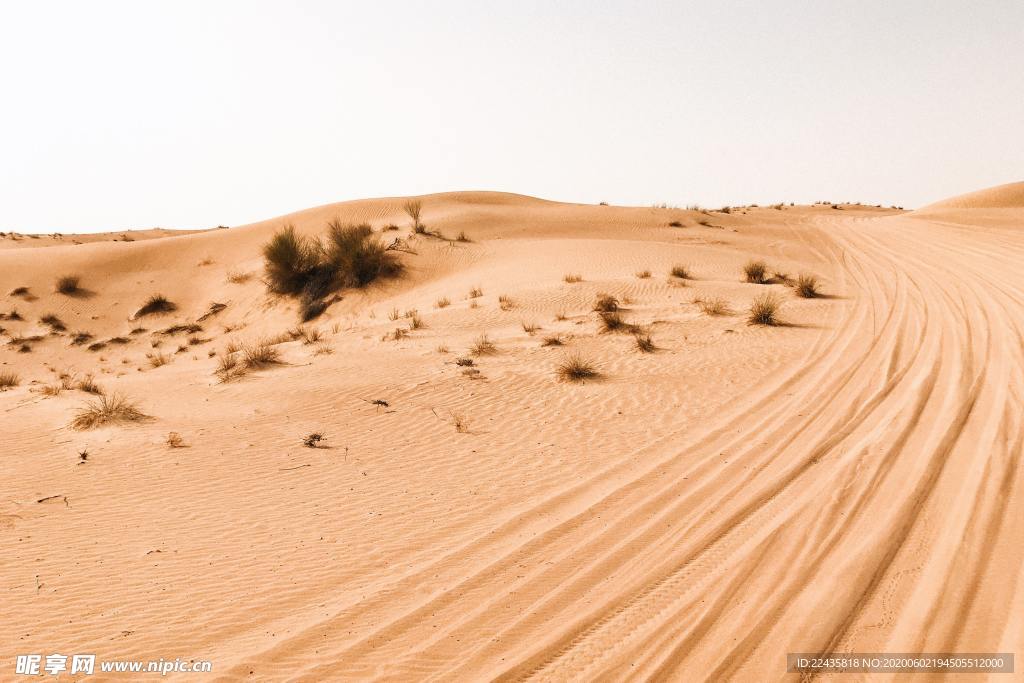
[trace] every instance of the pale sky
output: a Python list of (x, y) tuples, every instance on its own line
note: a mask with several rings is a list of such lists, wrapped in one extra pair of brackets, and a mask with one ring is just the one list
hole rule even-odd
[(470, 189), (510, 191), (565, 201), (642, 205), (657, 203), (709, 205), (828, 200), (918, 206), (943, 197), (1024, 178), (1024, 3), (1020, 0), (745, 0), (668, 1), (350, 2), (28, 2), (0, 1), (0, 230), (70, 232), (155, 227), (191, 228), (242, 224), (321, 204), (350, 199)]

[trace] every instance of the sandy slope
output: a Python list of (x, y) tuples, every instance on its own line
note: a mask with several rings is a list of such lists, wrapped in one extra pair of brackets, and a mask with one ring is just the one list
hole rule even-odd
[[(269, 299), (257, 277), (229, 284), (227, 273), (259, 273), (259, 247), (284, 220), (311, 234), (332, 217), (407, 228), (399, 198), (341, 203), (246, 227), (141, 241), (24, 249), (0, 252), (0, 292), (27, 285), (35, 298), (6, 297), (0, 312), (16, 307), (24, 321), (1, 321), (8, 338), (47, 332), (36, 320), (50, 311), (100, 341), (123, 335), (130, 341), (91, 351), (49, 334), (23, 354), (5, 344), (0, 369), (17, 369), (23, 384), (0, 394), (5, 438), (0, 464), (0, 587), (0, 671), (12, 671), (15, 653), (95, 652), (102, 658), (208, 658), (224, 680), (440, 679), (781, 680), (789, 651), (1019, 651), (1024, 643), (1022, 409), (1024, 350), (1023, 208), (943, 208), (942, 217), (850, 206), (754, 208), (729, 214), (562, 204), (507, 194), (475, 192), (425, 196), (424, 221), (450, 237), (464, 229), (471, 244), (415, 236), (406, 278), (348, 294), (316, 322), (334, 353), (319, 355), (298, 340), (279, 344), (288, 364), (218, 385), (208, 351), (294, 326), (295, 304)], [(154, 418), (148, 422), (76, 433), (67, 424), (87, 396), (76, 390), (45, 398), (38, 390), (63, 369), (94, 373), (104, 389), (126, 393)], [(648, 326), (660, 351), (637, 354), (628, 335), (599, 334), (591, 304), (598, 291), (630, 298), (625, 317)], [(827, 299), (798, 300), (786, 286), (741, 283), (741, 264), (754, 255), (785, 273), (814, 272), (822, 278)], [(785, 296), (784, 328), (748, 327), (742, 310), (766, 288)], [(555, 381), (553, 366), (571, 350), (597, 360), (604, 378), (581, 386)], [(483, 379), (467, 378), (453, 362), (485, 331), (499, 350), (477, 360)], [(197, 318), (216, 300), (228, 308), (204, 322), (196, 344), (153, 331)], [(174, 314), (133, 322), (131, 313), (154, 291), (179, 304)], [(391, 309), (418, 309), (427, 326), (396, 342), (382, 339), (405, 321), (388, 319)], [(51, 292), (55, 275), (80, 272), (89, 295), (72, 299)], [(710, 318), (690, 302), (698, 294), (725, 297), (734, 313)], [(153, 369), (144, 357), (156, 340), (172, 362)], [(696, 278), (684, 284), (666, 277), (673, 264), (687, 263)], [(300, 439), (311, 431), (324, 431), (328, 448), (306, 449)], [(168, 431), (180, 432), (189, 447), (172, 449), (165, 443)], [(566, 347), (541, 347), (541, 337), (558, 333)], [(452, 428), (453, 413), (469, 420), (468, 434)], [(515, 302), (511, 311), (497, 306), (502, 293)]]

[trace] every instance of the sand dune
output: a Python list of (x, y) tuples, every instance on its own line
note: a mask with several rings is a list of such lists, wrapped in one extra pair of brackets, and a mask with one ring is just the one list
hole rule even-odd
[[(941, 217), (854, 205), (741, 208), (726, 212), (565, 204), (505, 193), (460, 192), (423, 196), (423, 220), (438, 236), (412, 234), (400, 198), (342, 202), (243, 227), (143, 239), (0, 250), (0, 371), (14, 371), (21, 383), (0, 393), (5, 438), (0, 459), (0, 557), (5, 610), (0, 611), (0, 670), (13, 671), (15, 653), (94, 652), (102, 659), (210, 659), (216, 680), (782, 680), (787, 652), (1021, 651), (1024, 640), (1024, 472), (1019, 463), (1024, 441), (1024, 281), (1021, 274), (1024, 183), (940, 201)], [(267, 295), (260, 248), (283, 223), (314, 236), (332, 219), (370, 223), (384, 240), (403, 239), (404, 276), (348, 291), (305, 329), (323, 334), (316, 344), (283, 333), (296, 326), (298, 302)], [(70, 427), (77, 410), (92, 397), (73, 383), (90, 374), (108, 395), (118, 392), (136, 402), (149, 419), (82, 431)], [(224, 384), (213, 374), (229, 343), (273, 337), (283, 361)], [(592, 302), (603, 292), (622, 300), (625, 321), (642, 326), (658, 348), (641, 354), (632, 335), (603, 332)], [(748, 325), (747, 306), (765, 291), (780, 296), (782, 326)], [(593, 361), (601, 377), (579, 384), (558, 380), (555, 367), (571, 352)], [(825, 297), (799, 298), (786, 277), (816, 274)], [(754, 257), (768, 262), (770, 284), (745, 283), (742, 266)], [(135, 315), (153, 293), (174, 302), (172, 312)], [(79, 275), (82, 291), (70, 296), (53, 291), (58, 275)], [(694, 300), (722, 298), (726, 314), (708, 316)], [(493, 354), (468, 353), (482, 333), (496, 346)], [(314, 431), (325, 435), (320, 449), (302, 445)], [(64, 373), (73, 388), (46, 395)], [(670, 277), (675, 265), (686, 265), (692, 279)], [(180, 434), (183, 448), (168, 446), (168, 432)], [(413, 308), (424, 326), (409, 330)], [(40, 321), (52, 313), (66, 329)], [(472, 357), (474, 374), (455, 361)]]

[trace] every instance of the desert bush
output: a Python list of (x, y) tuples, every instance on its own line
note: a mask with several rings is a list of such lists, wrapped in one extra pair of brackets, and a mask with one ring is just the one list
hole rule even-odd
[(50, 327), (52, 331), (56, 332), (59, 331), (66, 331), (66, 326), (60, 318), (53, 314), (48, 314), (40, 317), (40, 323), (44, 324)]
[(20, 379), (19, 375), (12, 371), (2, 371), (0, 374), (0, 390), (4, 390), (20, 385)]
[(701, 296), (694, 299), (693, 303), (698, 306), (703, 313), (707, 315), (718, 316), (727, 314), (729, 311), (729, 306), (725, 300), (717, 297), (711, 298)]
[(655, 351), (656, 347), (650, 335), (637, 332), (634, 337), (635, 345), (638, 351), (642, 353), (651, 353)]
[(670, 276), (684, 280), (691, 279), (691, 275), (686, 266), (680, 265), (675, 265), (670, 272)]
[(521, 324), (523, 331), (532, 336), (541, 328), (536, 323), (523, 321), (522, 320)]
[(669, 223), (669, 227), (681, 228), (683, 225), (680, 221), (674, 220)]
[(60, 395), (63, 389), (63, 387), (59, 384), (53, 384), (51, 385), (45, 385), (39, 390), (42, 395), (51, 397)]
[(170, 362), (170, 358), (162, 353), (157, 352), (155, 353), (147, 353), (146, 356), (151, 367), (156, 368), (160, 367)]
[(424, 328), (425, 324), (419, 315), (414, 310), (410, 316), (408, 316), (409, 326), (410, 330), (415, 330)]
[(426, 230), (421, 222), (422, 202), (419, 200), (408, 200), (403, 205), (403, 209), (408, 216), (413, 220), (413, 228), (416, 233), (422, 233)]
[(101, 396), (97, 399), (88, 403), (78, 411), (71, 424), (75, 430), (87, 430), (110, 423), (129, 422), (136, 422), (148, 418), (136, 405), (120, 394), (115, 394), (110, 396)]
[(183, 437), (179, 433), (175, 432), (169, 432), (166, 438), (166, 444), (171, 448), (182, 448), (186, 446)]
[(484, 293), (480, 287), (473, 287), (468, 294), (468, 298), (473, 299), (481, 297)]
[(490, 340), (487, 334), (481, 334), (474, 342), (470, 348), (470, 353), (475, 356), (486, 355), (491, 355), (497, 353), (497, 348), (494, 343)]
[(81, 278), (76, 275), (66, 275), (58, 278), (55, 284), (55, 290), (59, 293), (66, 295), (73, 295), (79, 293), (80, 291)]
[(104, 392), (102, 388), (96, 383), (92, 375), (86, 375), (82, 380), (78, 381), (76, 388), (84, 392), (96, 395), (102, 395)]
[(457, 433), (469, 433), (469, 422), (467, 417), (460, 413), (454, 412), (450, 412), (453, 427), (454, 427)]
[(812, 275), (802, 274), (798, 276), (795, 290), (800, 297), (805, 298), (815, 298), (820, 295), (817, 278)]
[(172, 312), (177, 309), (176, 305), (161, 294), (154, 294), (147, 299), (143, 306), (136, 311), (135, 317)]
[(636, 326), (623, 320), (622, 316), (617, 312), (605, 312), (600, 314), (601, 324), (601, 332), (608, 333), (633, 333), (637, 330)]
[(781, 305), (779, 298), (773, 293), (767, 293), (758, 297), (751, 303), (748, 318), (748, 323), (757, 325), (774, 326), (779, 324), (778, 315), (778, 311)]
[(582, 382), (588, 379), (597, 378), (599, 374), (594, 363), (577, 354), (565, 357), (556, 367), (556, 374), (558, 378), (564, 381), (577, 382)]
[(515, 306), (514, 302), (509, 296), (505, 295), (501, 295), (498, 297), (499, 307), (501, 310), (506, 311), (512, 310)]
[(294, 226), (287, 225), (272, 236), (271, 240), (263, 246), (265, 274), (268, 286), (275, 293), (289, 295), (302, 295), (312, 280), (316, 277), (323, 250), (319, 242), (296, 234)]
[(71, 343), (74, 345), (82, 345), (94, 338), (92, 334), (84, 331), (77, 331), (71, 335)]
[(541, 345), (546, 347), (555, 346), (562, 346), (564, 343), (560, 335), (551, 335), (550, 336), (544, 337)]
[(444, 344), (440, 344), (436, 347), (435, 351), (438, 353), (445, 354), (449, 353), (449, 347)]
[(464, 243), (468, 243), (472, 241), (466, 234), (464, 231), (460, 231), (457, 237), (456, 236), (456, 241)]
[(243, 345), (241, 352), (244, 366), (249, 369), (256, 369), (280, 363), (280, 353), (278, 349), (268, 341), (260, 339), (248, 344)]
[(643, 279), (647, 279), (651, 277), (651, 270), (646, 269), (635, 272), (637, 278)]
[(568, 318), (564, 311), (561, 311), (555, 314), (555, 320), (558, 321), (564, 321), (568, 319)]
[(226, 352), (218, 358), (217, 366), (214, 373), (218, 378), (221, 383), (225, 383), (243, 375), (245, 372), (245, 367), (240, 364), (237, 356), (232, 353)]
[(396, 307), (391, 310), (388, 315), (389, 320), (393, 321), (397, 321), (401, 316), (400, 310)]
[(107, 343), (104, 341), (98, 341), (89, 345), (87, 348), (88, 351), (93, 352), (99, 351), (107, 347)]
[(442, 297), (437, 299), (435, 303), (435, 307), (439, 309), (447, 307), (451, 304), (449, 297)]
[(744, 265), (744, 272), (746, 281), (750, 283), (759, 284), (763, 284), (767, 282), (767, 266), (763, 261), (753, 260)]
[(609, 313), (619, 311), (619, 300), (614, 296), (607, 294), (599, 294), (594, 305), (593, 310), (602, 313)]
[(226, 275), (227, 282), (234, 284), (241, 284), (247, 282), (251, 277), (251, 273), (234, 270), (229, 270)]
[(579, 283), (583, 279), (581, 275), (577, 273), (572, 273), (570, 274), (565, 274), (563, 277), (564, 282), (571, 284)]
[(29, 287), (21, 286), (10, 291), (9, 295), (13, 297), (27, 297), (30, 293)]
[(401, 265), (394, 252), (390, 251), (374, 234), (371, 227), (367, 224), (353, 225), (342, 225), (339, 221), (335, 220), (329, 223), (325, 258), (331, 275), (338, 280), (340, 287), (364, 287), (380, 277), (389, 277), (398, 274), (401, 269)]
[(333, 354), (333, 348), (326, 342), (318, 342), (314, 348), (314, 355), (326, 355)]
[(456, 366), (463, 367), (470, 367), (474, 366), (475, 362), (472, 358), (460, 357), (455, 360)]

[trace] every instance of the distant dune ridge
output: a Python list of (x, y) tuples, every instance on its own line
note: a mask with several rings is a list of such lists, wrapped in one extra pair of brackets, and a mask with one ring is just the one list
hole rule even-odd
[[(682, 208), (571, 204), (500, 192), (451, 192), (422, 196), (422, 230), (415, 230), (403, 196), (324, 205), (241, 227), (203, 231), (0, 237), (0, 482), (0, 583), (5, 590), (0, 619), (0, 678), (13, 671), (15, 654), (94, 653), (102, 660), (180, 658), (212, 661), (214, 679), (235, 681), (416, 680), (783, 680), (787, 652), (1024, 652), (1024, 347), (1024, 182), (954, 197), (913, 212), (855, 204)], [(403, 267), (395, 276), (329, 292), (313, 320), (300, 326), (298, 300), (268, 293), (261, 248), (286, 224), (305, 237), (322, 236), (331, 220), (368, 225)]]
[(923, 207), (923, 209), (986, 208), (1024, 208), (1024, 181), (997, 186), (945, 199)]

